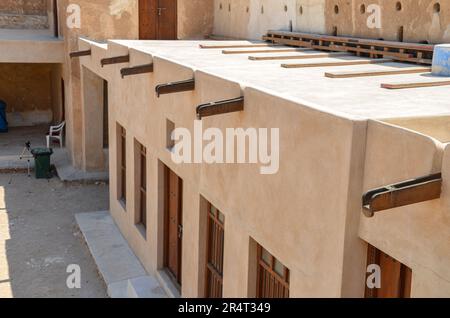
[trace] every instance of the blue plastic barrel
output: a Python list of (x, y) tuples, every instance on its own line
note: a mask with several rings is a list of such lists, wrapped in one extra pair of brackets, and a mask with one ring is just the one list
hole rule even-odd
[(0, 100), (0, 133), (4, 133), (8, 132), (8, 123), (6, 119), (6, 104), (4, 101)]

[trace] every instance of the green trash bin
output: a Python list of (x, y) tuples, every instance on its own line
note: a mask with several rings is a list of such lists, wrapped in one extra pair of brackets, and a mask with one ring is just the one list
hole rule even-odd
[(39, 179), (50, 179), (51, 177), (51, 155), (53, 154), (53, 150), (52, 149), (44, 148), (36, 148), (31, 151), (32, 155), (34, 156), (35, 162), (35, 170), (36, 178)]

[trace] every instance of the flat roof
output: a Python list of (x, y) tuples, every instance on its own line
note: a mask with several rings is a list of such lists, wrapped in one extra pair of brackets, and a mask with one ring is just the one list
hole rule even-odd
[[(369, 60), (366, 58), (351, 56), (338, 56), (319, 58), (275, 60), (250, 60), (249, 56), (269, 57), (278, 56), (288, 57), (324, 53), (320, 51), (266, 53), (222, 54), (223, 49), (202, 49), (199, 44), (216, 45), (244, 45), (264, 42), (248, 41), (132, 41), (114, 40), (113, 42), (155, 56), (167, 59), (184, 66), (211, 74), (240, 84), (283, 96), (300, 104), (315, 105), (322, 110), (364, 118), (382, 119), (425, 117), (450, 115), (450, 87), (444, 86), (391, 90), (381, 88), (381, 83), (412, 82), (425, 82), (443, 80), (426, 73), (375, 76), (371, 77), (341, 78), (325, 78), (325, 72), (377, 71), (420, 67), (415, 64), (392, 62), (380, 64), (311, 67), (305, 68), (282, 68), (281, 64), (327, 63), (333, 62)], [(263, 50), (267, 48), (234, 48), (226, 50)], [(280, 46), (279, 49), (292, 48)]]

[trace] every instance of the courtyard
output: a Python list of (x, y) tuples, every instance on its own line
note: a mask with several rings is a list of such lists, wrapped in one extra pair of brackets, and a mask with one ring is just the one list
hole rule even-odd
[[(30, 298), (102, 298), (107, 297), (105, 284), (99, 275), (95, 264), (76, 225), (74, 215), (78, 213), (104, 210), (108, 210), (108, 186), (103, 183), (82, 184), (78, 183), (63, 183), (56, 178), (49, 180), (37, 180), (33, 177), (29, 177), (24, 173), (0, 173), (0, 298), (9, 297)], [(68, 289), (66, 282), (70, 274), (66, 269), (71, 265), (79, 265), (81, 270), (81, 289)]]

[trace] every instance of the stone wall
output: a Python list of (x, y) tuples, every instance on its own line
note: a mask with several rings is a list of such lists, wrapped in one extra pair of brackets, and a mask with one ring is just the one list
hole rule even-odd
[(47, 0), (2, 0), (0, 3), (0, 13), (12, 14), (35, 15), (47, 15)]
[(48, 0), (2, 0), (0, 3), (0, 29), (49, 29), (48, 8)]

